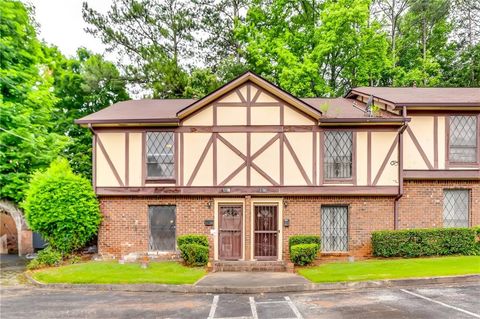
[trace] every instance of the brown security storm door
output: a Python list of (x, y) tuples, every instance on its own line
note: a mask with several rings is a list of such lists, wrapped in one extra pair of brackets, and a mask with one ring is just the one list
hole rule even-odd
[(278, 225), (278, 205), (254, 205), (254, 258), (260, 260), (276, 260), (277, 258)]
[(149, 245), (149, 251), (175, 251), (176, 233), (176, 206), (169, 206), (163, 205), (161, 206), (149, 206), (149, 224), (150, 228)]
[(242, 258), (242, 231), (243, 219), (242, 215), (243, 207), (242, 205), (219, 205), (218, 217), (219, 223), (218, 244), (219, 242), (219, 258), (223, 260), (238, 260)]

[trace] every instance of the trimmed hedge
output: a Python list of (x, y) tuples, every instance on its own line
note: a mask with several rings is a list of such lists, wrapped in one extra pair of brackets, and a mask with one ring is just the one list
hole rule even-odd
[(434, 229), (415, 229), (392, 231), (377, 231), (372, 233), (372, 246), (374, 256), (383, 257), (413, 257), (443, 255), (470, 255), (479, 254), (478, 246), (476, 242), (477, 230), (473, 228), (438, 228)]
[(190, 234), (186, 235), (182, 235), (177, 238), (177, 244), (181, 252), (181, 256), (187, 265), (196, 266), (203, 266), (208, 263), (209, 253), (209, 245), (207, 236), (203, 235)]
[(186, 264), (192, 266), (205, 266), (208, 262), (209, 252), (209, 248), (205, 246), (194, 243), (189, 244), (185, 244), (180, 247), (182, 257)]
[(315, 259), (319, 249), (319, 245), (316, 243), (307, 243), (305, 244), (298, 244), (291, 246), (290, 250), (290, 257), (291, 261), (297, 265), (302, 265), (300, 266), (306, 265), (310, 263)]
[(292, 246), (300, 244), (317, 244), (320, 248), (321, 242), (320, 236), (314, 235), (295, 235), (289, 237), (289, 250), (291, 253)]
[(203, 246), (208, 247), (209, 245), (208, 239), (206, 235), (188, 234), (187, 235), (183, 235), (178, 237), (177, 239), (177, 243), (178, 247), (180, 247), (185, 244), (198, 244)]

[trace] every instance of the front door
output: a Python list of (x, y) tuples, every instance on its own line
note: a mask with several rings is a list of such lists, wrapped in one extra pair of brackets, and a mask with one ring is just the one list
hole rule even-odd
[(278, 225), (278, 205), (254, 205), (254, 258), (260, 260), (276, 260), (277, 258)]
[(243, 206), (232, 204), (228, 205), (224, 204), (220, 204), (218, 209), (219, 231), (218, 237), (219, 247), (219, 259), (226, 260), (238, 260), (242, 258), (242, 224), (243, 218), (242, 216)]
[(176, 233), (176, 219), (175, 206), (160, 205), (158, 206), (149, 206), (149, 223), (150, 227), (149, 246), (149, 251), (175, 251), (176, 241), (175, 235)]

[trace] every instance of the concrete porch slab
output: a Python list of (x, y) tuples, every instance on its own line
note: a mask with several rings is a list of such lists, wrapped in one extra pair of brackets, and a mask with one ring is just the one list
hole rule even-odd
[(280, 272), (215, 272), (207, 275), (198, 281), (194, 286), (205, 287), (231, 287), (246, 288), (269, 287), (282, 286), (303, 285), (311, 283), (306, 279), (296, 274)]

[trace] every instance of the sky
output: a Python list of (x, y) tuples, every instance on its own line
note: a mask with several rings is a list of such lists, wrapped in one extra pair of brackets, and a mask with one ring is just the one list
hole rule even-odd
[[(40, 26), (39, 31), (39, 38), (58, 47), (62, 53), (68, 56), (73, 56), (78, 48), (83, 46), (95, 53), (104, 53), (105, 47), (100, 40), (85, 32), (84, 29), (87, 25), (84, 21), (82, 15), (82, 3), (86, 0), (25, 0), (24, 2), (35, 6), (35, 19)], [(106, 12), (109, 8), (111, 4), (112, 0), (88, 0), (89, 6), (101, 12)], [(105, 58), (109, 59), (108, 54)]]

